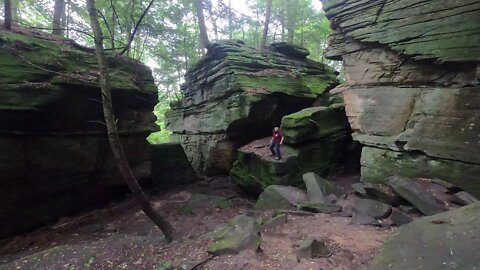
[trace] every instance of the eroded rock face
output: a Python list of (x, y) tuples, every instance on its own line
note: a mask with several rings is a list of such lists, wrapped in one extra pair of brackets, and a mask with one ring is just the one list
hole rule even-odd
[(362, 180), (380, 182), (394, 174), (414, 177), (438, 178), (450, 182), (475, 195), (480, 196), (480, 157), (478, 153), (480, 149), (480, 111), (477, 105), (480, 101), (480, 19), (480, 6), (478, 0), (457, 1), (440, 0), (416, 2), (412, 1), (375, 0), (359, 2), (352, 0), (328, 0), (323, 7), (332, 23), (334, 31), (327, 54), (331, 59), (344, 60), (346, 84), (342, 87), (348, 119), (354, 132), (354, 139), (365, 145), (362, 154)]
[(245, 45), (240, 41), (220, 41), (209, 46), (208, 52), (200, 62), (187, 72), (182, 90), (184, 98), (171, 106), (172, 110), (166, 114), (167, 120), (166, 127), (174, 133), (172, 138), (181, 142), (196, 171), (203, 174), (228, 174), (236, 157), (236, 149), (253, 140), (268, 136), (274, 126), (279, 126), (283, 116), (295, 112), (312, 105), (317, 97), (337, 84), (335, 72), (322, 64), (306, 59), (308, 52), (304, 49), (286, 44), (273, 44), (267, 52), (260, 52)]
[[(43, 225), (61, 216), (83, 210), (109, 200), (120, 191), (124, 192), (126, 188), (111, 155), (104, 122), (96, 62), (93, 53), (81, 50), (67, 44), (8, 32), (0, 32), (0, 219), (0, 238)], [(157, 101), (157, 92), (150, 69), (140, 63), (130, 59), (108, 58), (113, 86), (113, 102), (124, 147), (135, 175), (139, 178), (150, 176), (150, 160), (149, 145), (145, 139), (152, 131), (158, 130), (152, 110)]]

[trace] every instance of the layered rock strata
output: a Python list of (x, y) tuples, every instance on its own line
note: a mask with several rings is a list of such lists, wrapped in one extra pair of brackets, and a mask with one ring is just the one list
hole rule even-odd
[(254, 141), (239, 149), (238, 158), (233, 167), (231, 174), (232, 180), (247, 191), (258, 194), (269, 185), (290, 185), (295, 186), (302, 185), (302, 175), (308, 172), (313, 172), (323, 175), (334, 173), (343, 166), (347, 144), (351, 139), (349, 135), (350, 131), (342, 104), (333, 104), (329, 106), (310, 107), (282, 118), (281, 129), (284, 133), (284, 144), (281, 148), (283, 159), (278, 161), (273, 158), (267, 146), (271, 138)]
[(353, 138), (365, 146), (362, 153), (362, 180), (380, 182), (390, 175), (402, 175), (412, 177), (438, 178), (451, 182), (476, 195), (480, 196), (480, 152), (480, 110), (478, 106), (480, 99), (480, 2), (476, 0), (457, 1), (439, 0), (428, 1), (384, 0), (357, 1), (351, 0), (330, 0), (325, 3), (324, 8), (334, 30), (326, 55), (331, 59), (344, 61), (346, 83), (342, 88), (348, 117), (354, 133)]
[(184, 98), (171, 106), (172, 110), (166, 114), (166, 127), (173, 132), (173, 139), (181, 142), (196, 171), (203, 174), (228, 174), (236, 157), (236, 149), (251, 141), (268, 135), (274, 126), (279, 125), (283, 116), (311, 106), (317, 97), (337, 84), (336, 73), (325, 65), (307, 59), (308, 51), (302, 48), (282, 43), (273, 44), (267, 51), (260, 52), (253, 48), (245, 46), (242, 41), (220, 41), (211, 45), (208, 49), (208, 53), (186, 73), (185, 82), (181, 88)]
[[(96, 61), (92, 51), (80, 49), (63, 40), (55, 40), (50, 36), (38, 33), (38, 37), (24, 35), (11, 32), (0, 32), (0, 221), (0, 238), (37, 227), (64, 215), (89, 208), (112, 199), (120, 191), (124, 192), (126, 188), (111, 155), (104, 122)], [(157, 101), (157, 92), (150, 69), (140, 63), (130, 59), (109, 57), (108, 61), (113, 83), (113, 104), (124, 147), (135, 175), (139, 178), (150, 176), (150, 162), (149, 145), (145, 138), (153, 131), (158, 130), (152, 110)]]

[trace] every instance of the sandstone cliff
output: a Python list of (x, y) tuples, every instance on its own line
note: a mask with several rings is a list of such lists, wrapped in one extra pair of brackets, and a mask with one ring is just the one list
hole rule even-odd
[[(22, 35), (10, 32), (0, 32), (0, 221), (0, 238), (40, 226), (61, 216), (91, 207), (111, 199), (118, 191), (126, 189), (111, 156), (103, 116), (96, 60), (92, 52), (70, 45), (68, 41), (52, 40), (43, 34), (38, 37)], [(132, 59), (108, 57), (113, 86), (113, 102), (123, 143), (136, 177), (142, 178), (150, 175), (149, 145), (145, 138), (153, 131), (157, 130), (153, 108), (157, 101), (157, 91), (149, 68)]]
[(336, 73), (325, 65), (307, 59), (308, 51), (300, 47), (279, 43), (271, 45), (267, 51), (261, 52), (247, 46), (242, 41), (221, 41), (211, 45), (202, 60), (188, 71), (185, 77), (185, 83), (182, 87), (183, 99), (172, 105), (172, 110), (166, 114), (167, 120), (166, 127), (174, 133), (173, 138), (181, 142), (194, 167), (199, 173), (214, 174), (219, 173), (228, 174), (236, 157), (236, 149), (252, 140), (268, 136), (274, 126), (280, 125), (282, 117), (312, 105), (317, 97), (337, 84)]
[(362, 180), (380, 182), (388, 176), (396, 174), (414, 177), (438, 178), (451, 182), (476, 195), (480, 196), (480, 107), (480, 9), (480, 0), (453, 1), (447, 0), (417, 1), (369, 0), (365, 1), (345, 0), (327, 0), (324, 6), (327, 15), (331, 21), (334, 32), (326, 53), (329, 58), (343, 61), (345, 68), (346, 84), (343, 88), (347, 115), (354, 133), (354, 139), (365, 145), (362, 154)]

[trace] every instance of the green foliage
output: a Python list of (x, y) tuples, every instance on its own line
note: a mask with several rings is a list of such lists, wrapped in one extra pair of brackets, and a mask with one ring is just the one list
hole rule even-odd
[(167, 98), (166, 95), (159, 95), (159, 102), (155, 107), (154, 112), (157, 118), (157, 123), (159, 126), (161, 130), (158, 132), (153, 133), (146, 139), (152, 144), (158, 144), (165, 143), (170, 141), (170, 138), (171, 132), (165, 129), (165, 112), (170, 109), (170, 105), (169, 104), (173, 101), (171, 98)]

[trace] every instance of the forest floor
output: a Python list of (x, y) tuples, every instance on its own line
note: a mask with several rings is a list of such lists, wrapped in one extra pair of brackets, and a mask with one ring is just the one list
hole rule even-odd
[[(0, 242), (0, 269), (148, 269), (161, 270), (170, 264), (178, 269), (209, 269), (213, 270), (232, 269), (273, 269), (356, 270), (367, 269), (367, 264), (374, 256), (383, 242), (395, 229), (390, 227), (383, 228), (370, 226), (349, 225), (350, 218), (338, 217), (322, 214), (302, 216), (288, 215), (286, 224), (262, 232), (261, 253), (247, 250), (235, 255), (227, 255), (212, 257), (206, 252), (210, 238), (207, 234), (212, 231), (221, 223), (226, 223), (234, 216), (247, 212), (252, 208), (254, 201), (245, 197), (235, 186), (229, 183), (227, 178), (210, 178), (189, 186), (160, 192), (152, 197), (155, 208), (168, 218), (179, 234), (174, 243), (167, 244), (164, 240), (162, 233), (145, 217), (132, 198), (75, 216), (63, 218), (53, 225)], [(293, 244), (308, 237), (322, 239), (334, 253), (329, 258), (305, 259), (298, 261), (293, 252)], [(224, 196), (230, 200), (232, 204), (230, 208), (220, 209), (213, 205), (194, 209), (192, 213), (182, 214), (178, 207), (194, 193), (199, 193)], [(344, 183), (346, 187), (356, 176), (338, 178), (338, 183)]]

